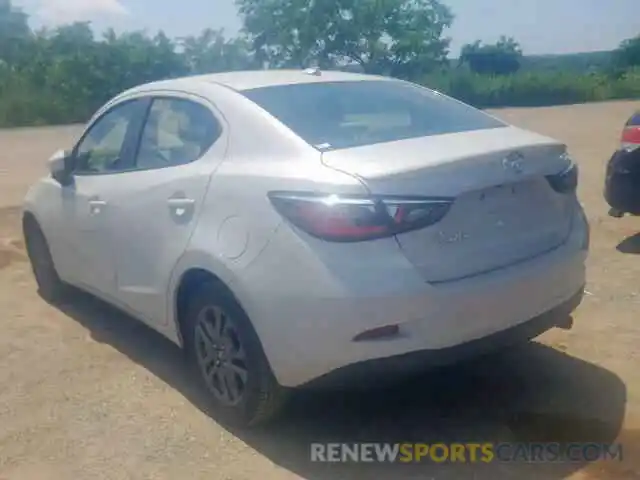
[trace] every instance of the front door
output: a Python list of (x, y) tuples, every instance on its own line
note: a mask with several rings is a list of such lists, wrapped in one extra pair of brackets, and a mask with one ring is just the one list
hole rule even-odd
[(86, 131), (72, 153), (74, 160), (73, 183), (60, 188), (61, 202), (60, 220), (56, 229), (60, 233), (59, 237), (67, 239), (65, 253), (59, 258), (60, 268), (70, 282), (101, 296), (112, 297), (116, 287), (116, 273), (112, 240), (109, 229), (112, 193), (122, 173), (130, 168), (133, 158), (129, 140), (139, 129), (145, 103), (139, 99), (118, 104), (95, 120)]

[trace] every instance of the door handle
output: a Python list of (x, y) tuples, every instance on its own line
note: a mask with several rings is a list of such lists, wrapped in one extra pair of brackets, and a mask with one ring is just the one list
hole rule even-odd
[(176, 217), (183, 217), (188, 211), (192, 209), (195, 204), (195, 200), (188, 198), (170, 198), (167, 202), (170, 209)]
[(188, 198), (172, 198), (167, 201), (168, 205), (172, 208), (187, 208), (192, 206), (195, 204), (195, 200)]
[(101, 213), (102, 209), (107, 206), (107, 202), (102, 200), (95, 199), (93, 200), (89, 200), (89, 204), (90, 212), (91, 215), (96, 215), (100, 213)]

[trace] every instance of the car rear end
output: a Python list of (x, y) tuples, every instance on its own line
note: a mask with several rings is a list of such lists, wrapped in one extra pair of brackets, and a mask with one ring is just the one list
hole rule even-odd
[(629, 118), (623, 129), (620, 145), (607, 164), (605, 186), (605, 199), (611, 208), (610, 214), (615, 217), (621, 217), (626, 213), (640, 216), (640, 111)]
[[(361, 180), (362, 190), (352, 195), (323, 191), (299, 191), (295, 187), (269, 192), (272, 204), (285, 221), (248, 274), (257, 283), (261, 273), (280, 266), (283, 274), (278, 284), (256, 289), (257, 297), (264, 296), (257, 327), (276, 376), (283, 385), (296, 386), (325, 375), (358, 370), (375, 374), (384, 368), (425, 367), (426, 355), (436, 363), (453, 356), (452, 351), (478, 353), (483, 347), (519, 338), (530, 338), (554, 326), (562, 326), (579, 302), (585, 279), (585, 260), (588, 248), (588, 225), (576, 195), (578, 170), (561, 143), (514, 127), (442, 95), (402, 82), (372, 82), (309, 88), (289, 89), (286, 94), (298, 100), (306, 119), (295, 123), (295, 114), (267, 92), (247, 95), (317, 148), (324, 166)], [(320, 113), (303, 104), (315, 95)], [(334, 103), (343, 96), (342, 106)]]

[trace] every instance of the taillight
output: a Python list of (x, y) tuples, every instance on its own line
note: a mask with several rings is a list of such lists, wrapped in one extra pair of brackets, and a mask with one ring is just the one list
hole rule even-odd
[(621, 150), (632, 151), (636, 150), (640, 148), (640, 111), (630, 117), (626, 123), (622, 134), (621, 143)]
[(569, 166), (558, 174), (550, 175), (546, 177), (550, 185), (556, 192), (564, 194), (575, 192), (577, 188), (579, 173), (577, 164), (571, 162)]
[(269, 192), (269, 197), (276, 210), (293, 224), (311, 235), (328, 241), (345, 242), (361, 241), (390, 236), (435, 224), (445, 216), (451, 206), (452, 200), (447, 198), (429, 198), (382, 196), (344, 196), (340, 195), (292, 192)]
[(627, 126), (623, 131), (621, 141), (623, 150), (632, 151), (640, 148), (640, 126)]

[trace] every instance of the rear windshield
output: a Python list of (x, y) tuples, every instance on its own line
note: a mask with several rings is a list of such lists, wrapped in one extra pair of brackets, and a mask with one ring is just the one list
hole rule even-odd
[(474, 108), (427, 89), (403, 82), (380, 81), (330, 82), (272, 86), (246, 90), (242, 93), (278, 119), (308, 143), (323, 151), (426, 136), (505, 127), (505, 124)]

